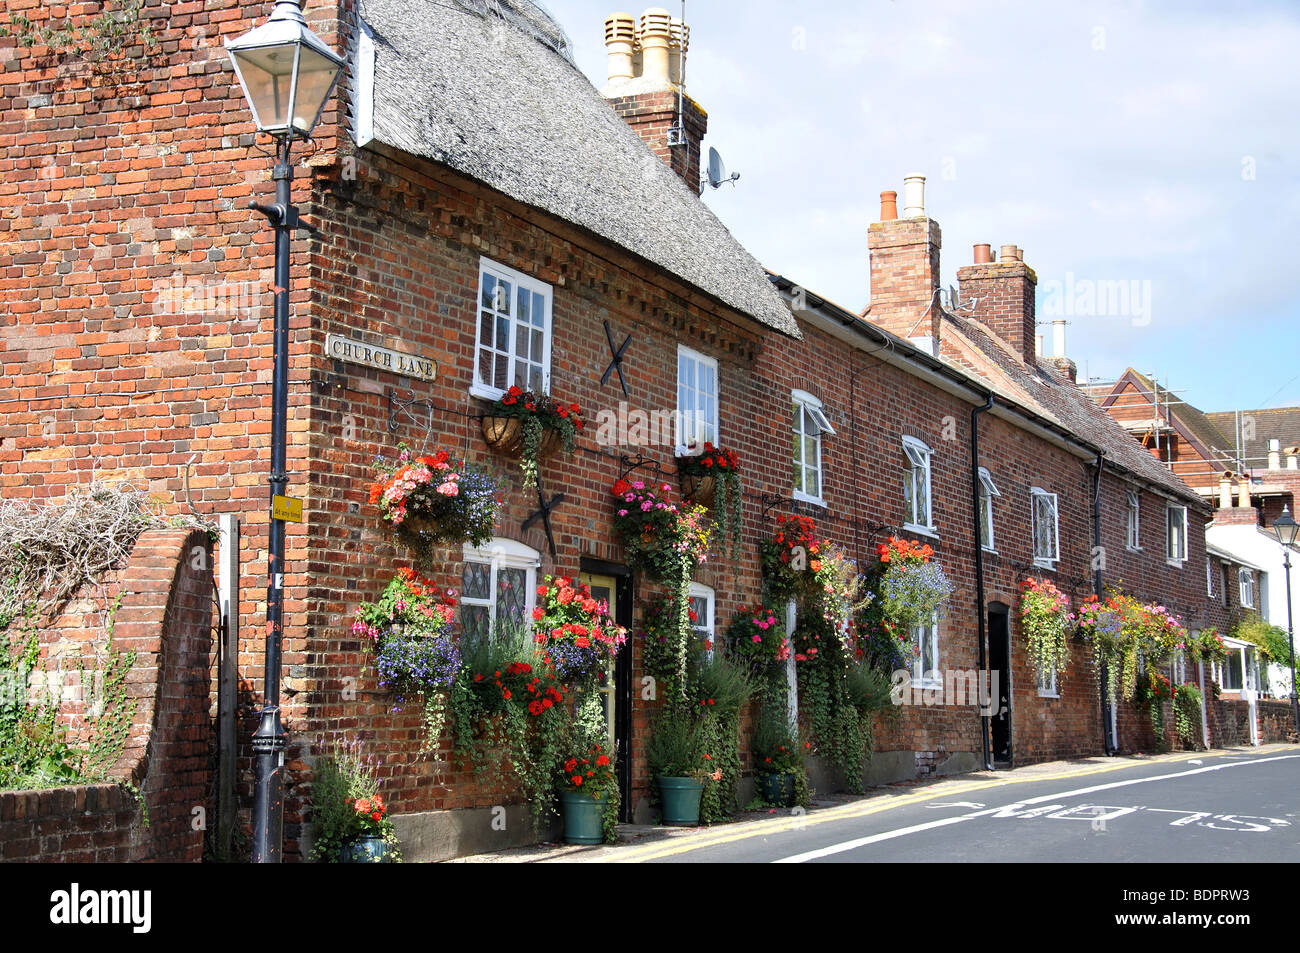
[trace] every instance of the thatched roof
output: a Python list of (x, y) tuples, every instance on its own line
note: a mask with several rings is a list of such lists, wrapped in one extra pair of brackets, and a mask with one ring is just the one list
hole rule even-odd
[(446, 165), (517, 200), (583, 228), (623, 248), (726, 305), (784, 334), (799, 337), (795, 321), (759, 265), (685, 183), (628, 127), (571, 61), (563, 31), (540, 8), (526, 0), (364, 0), (359, 11), (374, 40), (373, 103), (369, 126), (376, 142)]

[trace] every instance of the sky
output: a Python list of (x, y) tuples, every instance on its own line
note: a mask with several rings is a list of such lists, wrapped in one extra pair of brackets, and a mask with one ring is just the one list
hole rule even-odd
[[(869, 302), (867, 227), (879, 217), (879, 192), (902, 189), (905, 174), (926, 174), (926, 211), (942, 227), (942, 281), (955, 285), (957, 268), (972, 261), (975, 243), (1016, 244), (1038, 276), (1038, 319), (1067, 319), (1067, 349), (1083, 376), (1112, 379), (1133, 365), (1205, 411), (1300, 405), (1300, 288), (1296, 284), (1300, 223), (1300, 3), (1284, 2), (1017, 3), (988, 0), (872, 0), (858, 3), (689, 0), (687, 91), (710, 115), (705, 147), (714, 146), (740, 179), (703, 198), (761, 264), (856, 312)], [(605, 84), (604, 16), (628, 6), (589, 0), (543, 0), (572, 40), (576, 62), (597, 88)]]

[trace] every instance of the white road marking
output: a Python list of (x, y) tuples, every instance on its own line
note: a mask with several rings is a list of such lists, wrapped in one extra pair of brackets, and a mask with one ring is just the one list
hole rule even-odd
[[(863, 847), (871, 844), (994, 814), (1002, 817), (1029, 816), (1046, 812), (1041, 810), (1019, 813), (1019, 808), (1056, 799), (1072, 797), (1138, 784), (1184, 777), (1244, 765), (1253, 765), (1275, 761), (1300, 759), (1300, 755), (1285, 755), (1242, 761), (1235, 761), (1162, 775), (1113, 782), (1016, 801), (1002, 808), (990, 808), (963, 815), (910, 826), (827, 846), (776, 860), (774, 863), (802, 863)], [(1063, 805), (1054, 805), (1059, 810)]]
[(966, 801), (957, 801), (955, 802), (931, 802), (926, 805), (928, 809), (951, 807), (965, 807), (973, 809), (980, 809), (986, 806), (982, 803)]

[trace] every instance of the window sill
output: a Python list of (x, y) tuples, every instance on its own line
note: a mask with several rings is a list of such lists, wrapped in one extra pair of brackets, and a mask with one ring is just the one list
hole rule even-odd
[(823, 498), (811, 496), (801, 491), (796, 490), (792, 492), (792, 498), (797, 501), (806, 503), (820, 507), (824, 509), (829, 509), (828, 505)]
[(981, 551), (984, 553), (994, 555), (998, 555), (997, 550), (993, 547), (985, 546), (981, 546)]
[(496, 401), (501, 399), (505, 395), (506, 391), (475, 381), (469, 389), (470, 396), (481, 398), (491, 401)]
[(1128, 552), (1139, 553), (1144, 552), (1143, 547), (1139, 546), (1126, 545), (1126, 549)]
[(1053, 572), (1057, 571), (1057, 565), (1060, 560), (1045, 560), (1037, 558), (1033, 560), (1033, 565), (1038, 568)]
[(937, 540), (941, 539), (935, 527), (930, 527), (907, 523), (904, 523), (902, 528), (907, 532), (928, 537)]
[(1059, 701), (1060, 696), (1058, 691), (1051, 691), (1040, 688), (1037, 691), (1038, 697), (1049, 699), (1058, 699)]
[(1185, 564), (1185, 560), (1181, 560), (1167, 557), (1166, 562), (1169, 566), (1180, 569), (1184, 568)]

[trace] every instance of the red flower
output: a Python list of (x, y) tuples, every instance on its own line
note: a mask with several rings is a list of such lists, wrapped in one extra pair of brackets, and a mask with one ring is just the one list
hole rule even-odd
[(371, 817), (374, 822), (378, 822), (382, 820), (382, 815), (378, 811), (371, 813)]
[(581, 775), (573, 775), (570, 779), (574, 786), (579, 786), (583, 783), (583, 779)]
[(515, 396), (519, 396), (522, 392), (519, 386), (513, 384), (508, 390), (508, 394)]

